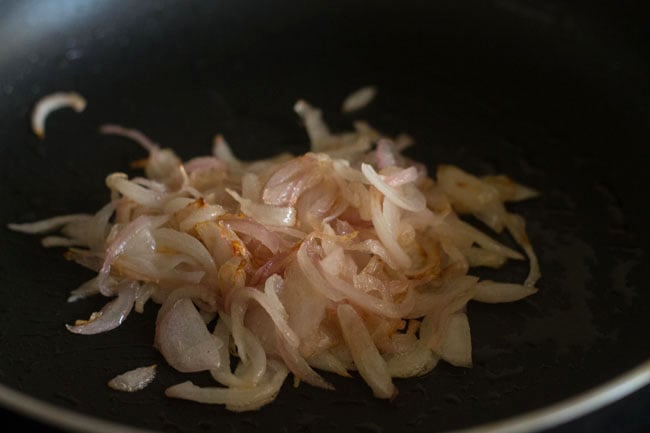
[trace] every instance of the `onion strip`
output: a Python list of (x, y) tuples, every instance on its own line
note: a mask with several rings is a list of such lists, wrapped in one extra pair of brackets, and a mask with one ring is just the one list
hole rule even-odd
[(78, 113), (84, 111), (86, 107), (86, 100), (79, 93), (73, 92), (58, 92), (46, 96), (39, 100), (35, 106), (31, 119), (32, 132), (41, 139), (45, 138), (45, 122), (50, 113), (62, 108), (69, 107)]

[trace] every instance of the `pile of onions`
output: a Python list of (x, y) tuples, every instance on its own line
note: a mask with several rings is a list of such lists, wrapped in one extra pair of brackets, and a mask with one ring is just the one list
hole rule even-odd
[[(388, 138), (361, 121), (353, 131), (334, 135), (323, 121), (321, 111), (300, 100), (294, 108), (305, 124), (312, 151), (297, 157), (286, 154), (260, 161), (239, 161), (221, 135), (216, 137), (212, 154), (182, 162), (171, 150), (161, 148), (139, 132), (108, 124), (101, 131), (134, 139), (149, 152), (144, 177), (130, 177), (123, 173), (108, 174), (106, 181), (111, 200), (95, 214), (73, 214), (33, 223), (9, 225), (14, 230), (30, 233), (59, 232), (42, 239), (45, 246), (68, 246), (66, 257), (97, 272), (97, 276), (72, 292), (71, 301), (97, 293), (112, 298), (101, 311), (68, 327), (75, 334), (96, 334), (114, 329), (125, 320), (133, 308), (140, 313), (149, 299), (161, 304), (156, 323), (155, 346), (172, 367), (182, 372), (208, 371), (220, 386), (203, 388), (186, 381), (165, 390), (169, 397), (221, 404), (234, 411), (254, 410), (274, 400), (289, 372), (298, 380), (323, 388), (334, 388), (318, 371), (329, 371), (345, 376), (356, 370), (378, 398), (392, 399), (398, 394), (391, 378), (420, 376), (432, 370), (440, 359), (457, 366), (471, 367), (471, 337), (465, 305), (471, 300), (492, 303), (517, 301), (535, 292), (539, 273), (537, 260), (526, 235), (523, 218), (507, 211), (503, 202), (533, 197), (537, 193), (502, 176), (476, 177), (453, 166), (439, 166), (435, 179), (429, 177), (423, 164), (415, 163), (399, 153), (410, 141), (406, 137)], [(506, 246), (460, 219), (458, 214), (471, 214), (496, 232), (508, 230), (530, 261), (530, 272), (523, 284), (483, 281), (467, 272), (476, 266), (501, 267), (508, 259), (521, 260), (526, 256)]]

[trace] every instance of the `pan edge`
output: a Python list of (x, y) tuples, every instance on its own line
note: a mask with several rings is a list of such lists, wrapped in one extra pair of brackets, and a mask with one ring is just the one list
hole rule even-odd
[[(476, 426), (466, 429), (454, 430), (448, 433), (521, 433), (535, 432), (565, 424), (615, 402), (650, 384), (650, 358), (632, 369), (601, 385), (552, 405), (509, 418)], [(159, 433), (152, 430), (142, 429), (75, 412), (40, 400), (0, 384), (0, 405), (8, 409), (56, 427), (82, 432), (107, 433)]]

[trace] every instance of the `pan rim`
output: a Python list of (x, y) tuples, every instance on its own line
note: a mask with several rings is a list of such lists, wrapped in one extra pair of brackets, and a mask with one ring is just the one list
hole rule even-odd
[[(450, 433), (524, 433), (536, 432), (570, 422), (615, 402), (650, 384), (650, 358), (637, 366), (603, 384), (551, 405), (508, 418), (464, 429), (448, 431)], [(60, 428), (82, 432), (107, 433), (160, 433), (154, 430), (142, 429), (84, 414), (43, 401), (0, 383), (0, 405), (38, 421)]]

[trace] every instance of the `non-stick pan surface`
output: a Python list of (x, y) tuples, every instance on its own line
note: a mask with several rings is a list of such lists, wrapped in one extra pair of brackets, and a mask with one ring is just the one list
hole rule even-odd
[[(429, 432), (473, 426), (536, 410), (589, 390), (641, 364), (650, 355), (647, 275), (648, 213), (647, 145), (650, 139), (648, 33), (638, 2), (576, 3), (503, 0), (489, 1), (372, 2), (98, 1), (0, 1), (0, 291), (0, 382), (5, 386), (58, 407), (104, 420), (142, 428), (174, 432), (235, 431), (398, 431)], [(442, 364), (426, 377), (396, 381), (401, 394), (392, 402), (375, 400), (362, 381), (332, 377), (336, 393), (286, 383), (276, 402), (255, 413), (233, 414), (221, 408), (164, 398), (163, 389), (188, 377), (170, 370), (152, 346), (156, 306), (152, 304), (114, 331), (91, 337), (68, 334), (63, 325), (97, 310), (106, 301), (98, 297), (66, 304), (68, 292), (93, 275), (64, 259), (61, 251), (42, 249), (37, 238), (6, 231), (6, 223), (33, 220), (63, 213), (96, 211), (108, 198), (103, 178), (110, 172), (128, 170), (129, 163), (146, 155), (130, 142), (97, 134), (99, 125), (109, 122), (136, 127), (185, 158), (209, 152), (212, 134), (223, 133), (242, 159), (264, 157), (285, 150), (298, 153), (307, 150), (307, 138), (291, 108), (300, 97), (322, 107), (326, 118), (338, 130), (351, 125), (337, 110), (345, 94), (366, 83), (379, 86), (377, 102), (358, 115), (388, 133), (409, 132), (418, 142), (407, 154), (426, 163), (432, 172), (439, 163), (454, 163), (476, 174), (504, 173), (543, 192), (540, 198), (513, 207), (527, 218), (530, 237), (538, 252), (543, 273), (539, 293), (525, 301), (506, 305), (469, 305), (475, 367), (465, 370)], [(85, 113), (57, 112), (48, 121), (45, 141), (29, 133), (29, 112), (38, 97), (57, 90), (77, 90), (89, 100)], [(120, 372), (154, 362), (160, 364), (159, 378), (147, 389), (133, 395), (107, 389), (106, 381)], [(482, 276), (520, 282), (527, 273), (523, 262), (495, 272), (480, 271)], [(190, 378), (209, 385), (206, 374)]]

